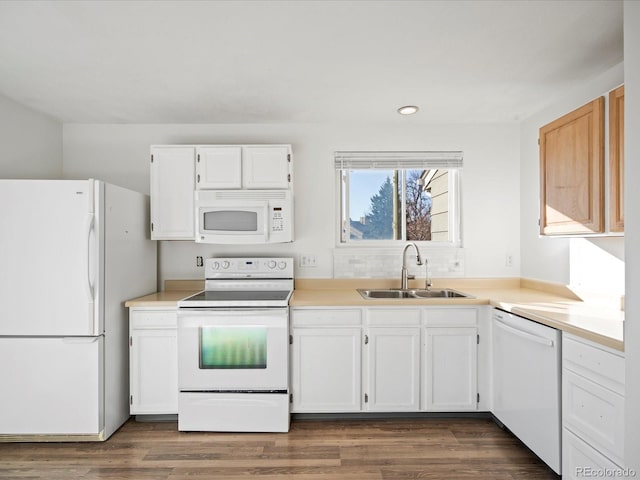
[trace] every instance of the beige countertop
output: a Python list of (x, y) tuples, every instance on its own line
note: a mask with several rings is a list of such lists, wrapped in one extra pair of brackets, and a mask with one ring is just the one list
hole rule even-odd
[(176, 307), (178, 301), (189, 296), (199, 292), (200, 290), (187, 291), (179, 290), (173, 291), (162, 291), (151, 294), (126, 301), (125, 303), (125, 307)]
[[(624, 312), (611, 303), (605, 305), (598, 298), (598, 302), (584, 301), (565, 286), (529, 280), (513, 279), (455, 279), (434, 281), (434, 288), (450, 288), (469, 294), (475, 298), (386, 299), (364, 299), (355, 288), (389, 288), (397, 285), (397, 281), (390, 284), (385, 281), (353, 280), (316, 281), (310, 280), (301, 280), (296, 282), (296, 288), (290, 302), (291, 307), (334, 306), (405, 306), (415, 305), (424, 306), (447, 305), (491, 305), (521, 316), (621, 351), (624, 350), (623, 336)], [(409, 283), (409, 288), (422, 288), (422, 285)]]
[[(290, 307), (355, 306), (392, 306), (479, 305), (490, 305), (618, 350), (624, 351), (623, 334), (624, 312), (613, 304), (583, 300), (565, 286), (523, 279), (446, 279), (434, 281), (434, 288), (451, 288), (471, 295), (475, 298), (387, 299), (365, 299), (357, 292), (356, 288), (393, 288), (398, 281), (355, 279), (344, 280), (322, 279), (297, 279), (294, 292), (290, 301)], [(188, 289), (162, 291), (127, 301), (125, 307), (174, 307), (179, 300), (202, 290), (198, 283), (186, 284)], [(409, 284), (410, 288), (422, 288), (417, 282)]]

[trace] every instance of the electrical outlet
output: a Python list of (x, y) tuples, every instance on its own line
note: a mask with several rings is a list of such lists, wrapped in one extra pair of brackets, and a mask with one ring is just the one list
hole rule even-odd
[(505, 258), (505, 266), (508, 267), (512, 267), (513, 265), (513, 257), (511, 254), (507, 254)]
[(203, 262), (203, 257), (201, 256), (196, 256), (196, 266), (199, 267), (203, 267), (204, 263)]
[(316, 255), (310, 254), (304, 254), (300, 256), (299, 261), (299, 266), (302, 268), (313, 268), (317, 267), (317, 260)]

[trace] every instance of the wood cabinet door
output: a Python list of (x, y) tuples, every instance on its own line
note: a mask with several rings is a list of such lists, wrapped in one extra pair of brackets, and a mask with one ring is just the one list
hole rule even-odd
[(610, 183), (610, 213), (609, 228), (611, 232), (624, 232), (624, 86), (621, 86), (609, 93), (609, 161)]
[(601, 233), (604, 229), (604, 97), (600, 97), (541, 128), (540, 133), (540, 180), (541, 194), (540, 231), (542, 235), (555, 235)]

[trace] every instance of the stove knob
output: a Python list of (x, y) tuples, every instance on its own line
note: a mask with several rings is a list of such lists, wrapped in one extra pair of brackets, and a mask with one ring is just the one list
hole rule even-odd
[(222, 268), (225, 269), (229, 268), (230, 264), (230, 262), (228, 261), (223, 261), (222, 264)]
[(213, 262), (212, 267), (215, 271), (216, 270), (220, 268), (220, 266), (219, 262), (215, 261), (217, 262)]
[(280, 270), (284, 270), (285, 269), (287, 265), (286, 262), (282, 261), (280, 263), (279, 261), (278, 267)]
[(276, 266), (276, 261), (272, 260), (268, 262), (268, 266), (270, 269), (274, 269)]

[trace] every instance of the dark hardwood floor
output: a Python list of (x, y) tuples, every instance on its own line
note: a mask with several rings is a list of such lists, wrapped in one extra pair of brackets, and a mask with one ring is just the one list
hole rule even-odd
[(28, 443), (0, 444), (0, 479), (105, 479), (176, 480), (235, 479), (258, 476), (264, 479), (353, 480), (421, 479), (528, 480), (560, 478), (508, 432), (501, 429), (490, 419), (466, 418), (413, 418), (386, 420), (294, 420), (289, 434), (218, 433), (178, 432), (176, 422), (137, 422), (131, 419), (105, 443)]

